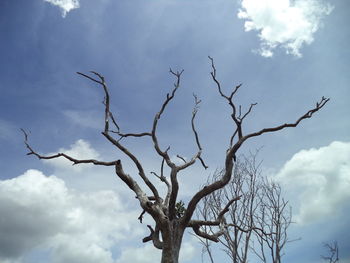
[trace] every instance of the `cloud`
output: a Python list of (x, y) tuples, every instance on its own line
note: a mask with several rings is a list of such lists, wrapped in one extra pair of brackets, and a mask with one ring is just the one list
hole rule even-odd
[(80, 7), (79, 0), (43, 0), (45, 1), (52, 4), (53, 5), (60, 7), (62, 12), (62, 17), (64, 17), (68, 14), (67, 13), (74, 9), (76, 9)]
[(0, 212), (1, 216), (0, 225), (0, 262), (15, 262), (25, 256), (29, 252), (39, 249), (48, 251), (54, 263), (72, 262), (77, 263), (81, 262), (88, 263), (92, 262), (113, 263), (111, 249), (116, 243), (133, 238), (143, 232), (137, 221), (138, 212), (130, 211), (125, 207), (116, 193), (112, 191), (78, 192), (72, 189), (67, 188), (64, 181), (54, 176), (46, 176), (38, 170), (29, 170), (22, 175), (12, 179), (0, 181)]
[(0, 119), (0, 140), (11, 140), (15, 138), (16, 134), (16, 129), (14, 125), (7, 121), (3, 120)]
[[(88, 128), (99, 129), (103, 128), (103, 120), (99, 114), (98, 115), (96, 111), (84, 111), (68, 110), (64, 110), (63, 113), (71, 122), (80, 126)], [(101, 120), (100, 122), (97, 120)]]
[[(196, 250), (193, 244), (189, 241), (185, 242), (183, 242), (180, 252), (180, 254), (179, 261), (182, 262), (189, 261), (194, 258), (195, 254), (196, 254)], [(199, 242), (196, 240), (195, 240), (195, 241)]]
[(300, 50), (304, 44), (311, 44), (314, 40), (314, 33), (320, 28), (322, 19), (325, 15), (329, 15), (333, 8), (330, 4), (324, 4), (321, 0), (241, 0), (241, 8), (238, 13), (238, 18), (246, 20), (244, 26), (246, 31), (258, 31), (261, 44), (260, 49), (256, 51), (265, 57), (272, 57), (274, 48), (280, 47), (284, 48), (287, 54), (291, 54), (298, 57), (302, 57)]
[(336, 141), (327, 146), (316, 149), (303, 150), (297, 153), (288, 161), (277, 175), (276, 179), (283, 184), (287, 192), (294, 196), (298, 196), (298, 203), (296, 219), (299, 223), (309, 223), (324, 219), (328, 216), (333, 216), (340, 211), (341, 207), (350, 201), (350, 142), (340, 142)]
[[(87, 191), (108, 190), (112, 188), (123, 196), (133, 196), (132, 192), (124, 183), (120, 183), (120, 179), (116, 176), (114, 167), (108, 166), (110, 167), (90, 164), (82, 164), (72, 165), (72, 162), (60, 156), (59, 158), (46, 160), (42, 160), (43, 163), (54, 168), (53, 174), (64, 181), (69, 187), (83, 191)], [(51, 155), (59, 153), (65, 153), (74, 158), (81, 159), (95, 159), (103, 161), (111, 161), (111, 154), (108, 152), (100, 153), (90, 145), (88, 141), (81, 139), (79, 139), (68, 147), (60, 148), (50, 153), (45, 153), (42, 155)], [(128, 169), (128, 165), (124, 165), (124, 168)], [(136, 201), (135, 206), (139, 207)]]
[(131, 262), (136, 263), (147, 263), (160, 262), (161, 254), (160, 255), (160, 250), (156, 249), (153, 245), (149, 244), (146, 245), (138, 248), (125, 248), (123, 249), (120, 257), (116, 262), (117, 263), (127, 263)]
[[(85, 141), (86, 140), (78, 139), (74, 144), (70, 145), (70, 149), (60, 148), (57, 152), (45, 154), (48, 155), (53, 155), (57, 153), (64, 153), (74, 158), (79, 159), (97, 159), (101, 156), (100, 155), (97, 151), (90, 146), (89, 142)], [(91, 165), (87, 164), (81, 164), (72, 166), (72, 162), (62, 157), (59, 157), (59, 158), (47, 160), (44, 160), (44, 162), (55, 167), (55, 168), (67, 170), (68, 169), (71, 171), (81, 171), (86, 168), (91, 167)]]
[[(157, 249), (151, 244), (144, 245), (146, 246), (135, 248), (129, 248), (123, 249), (120, 258), (115, 263), (127, 263), (131, 262), (136, 263), (152, 263), (161, 261), (161, 251)], [(195, 253), (195, 249), (193, 245), (189, 242), (183, 242), (182, 247), (180, 251), (180, 256), (179, 261), (182, 262), (190, 261), (194, 257)]]

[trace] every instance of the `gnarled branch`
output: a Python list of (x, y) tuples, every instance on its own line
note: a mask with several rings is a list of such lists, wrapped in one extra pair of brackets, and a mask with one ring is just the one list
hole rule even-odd
[[(98, 73), (92, 71), (92, 73), (98, 76), (99, 80), (97, 80), (85, 74), (78, 72), (77, 71), (78, 74), (91, 80), (96, 82), (102, 86), (105, 94), (105, 125), (104, 130), (102, 133), (109, 141), (125, 154), (131, 159), (137, 168), (140, 176), (152, 192), (156, 199), (159, 201), (159, 195), (157, 190), (155, 187), (147, 177), (141, 164), (134, 154), (133, 154), (126, 148), (122, 145), (121, 145), (119, 141), (113, 138), (109, 133), (109, 121), (111, 117), (112, 116), (113, 116), (110, 110), (110, 97), (107, 85), (106, 84), (104, 77)], [(113, 124), (114, 123), (116, 123), (114, 117), (112, 117)]]
[(144, 243), (151, 241), (152, 241), (154, 246), (159, 249), (163, 249), (163, 243), (159, 238), (159, 229), (156, 225), (156, 229), (154, 231), (153, 228), (149, 225), (147, 225), (150, 231), (150, 235), (142, 239)]

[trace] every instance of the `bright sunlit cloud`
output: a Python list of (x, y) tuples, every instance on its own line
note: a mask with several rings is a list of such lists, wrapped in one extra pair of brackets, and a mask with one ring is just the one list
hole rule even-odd
[(314, 40), (314, 35), (321, 26), (321, 22), (325, 15), (329, 15), (333, 8), (330, 4), (326, 4), (320, 0), (242, 0), (241, 4), (241, 8), (238, 13), (238, 17), (245, 20), (245, 31), (258, 31), (261, 44), (257, 52), (264, 57), (272, 57), (274, 49), (280, 47), (286, 50), (286, 54), (291, 54), (298, 57), (302, 56), (300, 50), (304, 44), (310, 45)]
[(286, 163), (277, 176), (278, 180), (283, 184), (287, 191), (293, 193), (298, 199), (299, 204), (296, 210), (296, 215), (295, 219), (300, 223), (312, 223), (326, 218), (331, 215), (335, 215), (343, 205), (350, 202), (350, 146), (350, 142), (340, 142), (336, 141), (327, 146), (316, 149), (303, 150), (297, 153)]
[(62, 12), (62, 16), (65, 17), (69, 11), (70, 12), (72, 10), (80, 7), (79, 0), (43, 0), (50, 3), (54, 5), (59, 7), (60, 8)]
[[(98, 159), (100, 155), (97, 151), (90, 146), (89, 142), (79, 139), (74, 144), (70, 145), (70, 149), (61, 148), (56, 152), (45, 154), (48, 155), (53, 155), (59, 153), (64, 153), (76, 159)], [(68, 169), (71, 171), (80, 171), (86, 168), (91, 167), (87, 164), (83, 164), (77, 165), (72, 166), (72, 162), (62, 157), (48, 160), (44, 160), (44, 162), (55, 167), (55, 168), (62, 169)]]

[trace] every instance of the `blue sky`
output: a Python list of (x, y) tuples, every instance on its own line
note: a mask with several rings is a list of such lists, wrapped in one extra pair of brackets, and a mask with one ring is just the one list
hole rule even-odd
[[(101, 135), (103, 120), (102, 90), (74, 72), (95, 70), (105, 76), (112, 96), (111, 107), (123, 131), (143, 132), (150, 129), (153, 117), (175, 81), (168, 71), (184, 69), (181, 88), (160, 123), (159, 134), (161, 146), (171, 145), (171, 155), (180, 154), (189, 158), (196, 148), (190, 126), (194, 92), (203, 101), (196, 120), (203, 147), (203, 157), (211, 167), (205, 173), (199, 165), (188, 171), (182, 178), (181, 198), (185, 200), (204, 183), (208, 175), (223, 164), (225, 152), (233, 127), (227, 105), (219, 96), (210, 77), (209, 55), (215, 59), (218, 77), (227, 93), (238, 83), (244, 83), (236, 99), (244, 108), (255, 102), (259, 103), (246, 121), (245, 131), (249, 132), (295, 120), (313, 106), (322, 96), (331, 97), (330, 101), (319, 113), (296, 128), (262, 136), (250, 141), (241, 150), (241, 154), (263, 147), (260, 153), (264, 174), (279, 179), (292, 205), (296, 223), (290, 228), (290, 236), (303, 239), (287, 245), (285, 262), (313, 263), (321, 261), (320, 256), (323, 252), (322, 242), (338, 240), (342, 262), (350, 262), (349, 202), (350, 198), (350, 106), (349, 2), (345, 0), (242, 0), (185, 0), (127, 0), (45, 0), (1, 0), (0, 5), (0, 155), (0, 215), (0, 262), (13, 263), (70, 262), (143, 263), (158, 262), (159, 252), (141, 242), (148, 229), (137, 220), (140, 211), (132, 193), (116, 177), (111, 169), (86, 166), (74, 167), (61, 160), (42, 162), (26, 154), (20, 127), (30, 131), (30, 143), (41, 153), (64, 151), (80, 158), (91, 157), (109, 160), (124, 159), (123, 155), (106, 142)], [(146, 139), (124, 141), (142, 160), (148, 172), (159, 169), (159, 160)], [(200, 262), (201, 249), (189, 233), (185, 238), (181, 262)], [(125, 159), (125, 165), (131, 175), (135, 171)], [(224, 257), (218, 254), (218, 259), (224, 262)]]

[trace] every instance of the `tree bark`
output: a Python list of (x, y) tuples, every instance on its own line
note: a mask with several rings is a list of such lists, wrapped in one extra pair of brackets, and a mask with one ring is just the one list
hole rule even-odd
[(178, 219), (174, 219), (174, 220), (166, 222), (164, 226), (163, 227), (162, 233), (163, 245), (161, 263), (178, 263), (179, 261), (179, 254), (181, 246), (183, 236), (185, 228), (179, 223)]

